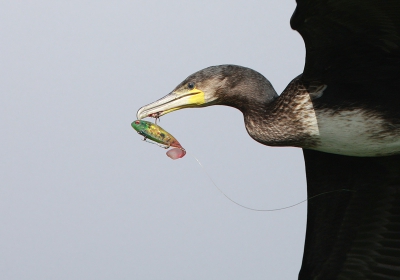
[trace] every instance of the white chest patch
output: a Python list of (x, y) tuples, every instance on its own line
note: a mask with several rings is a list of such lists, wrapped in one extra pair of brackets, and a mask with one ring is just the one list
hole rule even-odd
[(327, 109), (315, 111), (315, 115), (318, 131), (314, 128), (311, 134), (318, 139), (319, 145), (313, 149), (317, 150), (337, 154), (353, 156), (383, 156), (387, 155), (400, 154), (400, 126), (393, 125), (389, 130), (387, 121), (376, 114), (360, 109), (338, 111)]

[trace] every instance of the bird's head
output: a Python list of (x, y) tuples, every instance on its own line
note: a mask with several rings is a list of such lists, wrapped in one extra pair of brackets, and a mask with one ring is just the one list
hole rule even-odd
[(261, 74), (251, 69), (234, 65), (221, 65), (217, 66), (212, 66), (199, 71), (191, 75), (184, 80), (170, 93), (164, 97), (139, 109), (137, 113), (137, 118), (140, 119), (147, 117), (159, 117), (173, 111), (185, 108), (195, 108), (213, 105), (225, 105), (237, 108), (243, 112), (253, 103), (260, 105), (271, 101), (278, 96), (269, 81)]

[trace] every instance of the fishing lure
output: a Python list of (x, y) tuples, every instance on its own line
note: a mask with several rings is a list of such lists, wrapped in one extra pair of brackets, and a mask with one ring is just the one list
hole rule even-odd
[(151, 122), (146, 121), (142, 120), (137, 120), (131, 123), (133, 128), (137, 131), (137, 133), (143, 136), (145, 141), (148, 139), (156, 143), (161, 144), (160, 146), (167, 149), (170, 147), (175, 147), (175, 149), (168, 150), (167, 154), (170, 158), (175, 159), (182, 158), (186, 153), (185, 149), (181, 145), (178, 140), (165, 130), (159, 126)]

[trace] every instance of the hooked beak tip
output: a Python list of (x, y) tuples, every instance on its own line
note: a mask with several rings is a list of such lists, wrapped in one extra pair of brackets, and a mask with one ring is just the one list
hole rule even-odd
[(170, 94), (154, 102), (149, 104), (142, 107), (137, 111), (137, 115), (136, 115), (138, 120), (148, 117), (158, 118), (162, 115), (164, 111), (163, 109), (169, 101), (171, 99), (175, 96)]
[(139, 121), (140, 120), (146, 117), (147, 116), (143, 115), (144, 107), (140, 108), (137, 112), (136, 117)]
[(147, 111), (145, 107), (143, 107), (139, 109), (136, 116), (138, 120), (140, 120), (147, 117), (156, 118), (156, 119), (160, 117), (161, 116), (163, 112), (149, 113), (148, 110)]

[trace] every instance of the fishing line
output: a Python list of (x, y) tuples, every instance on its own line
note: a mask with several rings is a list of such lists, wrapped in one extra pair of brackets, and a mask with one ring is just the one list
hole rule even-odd
[[(335, 192), (344, 191), (352, 192), (356, 192), (355, 190), (343, 189), (334, 190), (320, 193), (309, 198), (303, 200), (297, 203), (285, 207), (270, 209), (258, 209), (245, 206), (237, 202), (224, 193), (222, 189), (219, 188), (205, 168), (197, 158), (193, 154), (189, 153), (186, 152), (186, 154), (190, 155), (200, 166), (202, 170), (220, 193), (233, 203), (245, 209), (253, 211), (264, 212), (270, 212), (283, 210), (291, 208), (310, 200), (323, 195)], [(166, 149), (170, 147), (168, 146), (157, 143), (149, 141), (146, 139), (143, 140), (148, 143), (157, 145), (158, 146)]]
[(292, 205), (284, 207), (271, 209), (258, 209), (245, 206), (237, 202), (232, 199), (221, 190), (213, 180), (212, 178), (201, 163), (194, 155), (190, 154), (197, 162), (200, 166), (209, 179), (221, 194), (223, 195), (229, 200), (235, 204), (243, 208), (254, 211), (265, 212), (269, 212), (283, 210), (294, 207), (307, 201), (322, 195), (340, 191), (346, 191), (355, 192), (357, 191), (346, 189), (342, 189), (329, 191), (318, 194), (306, 199)]

